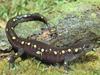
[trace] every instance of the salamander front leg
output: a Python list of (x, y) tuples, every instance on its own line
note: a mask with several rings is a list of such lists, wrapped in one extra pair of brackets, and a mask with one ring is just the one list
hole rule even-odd
[(15, 55), (16, 54), (11, 54), (8, 58), (9, 66), (9, 70), (11, 66), (13, 68), (14, 67)]
[(16, 59), (24, 54), (24, 50), (22, 49), (18, 49), (18, 52), (17, 53), (13, 53), (8, 57), (9, 67), (9, 68), (12, 67), (12, 68), (16, 65), (14, 63)]

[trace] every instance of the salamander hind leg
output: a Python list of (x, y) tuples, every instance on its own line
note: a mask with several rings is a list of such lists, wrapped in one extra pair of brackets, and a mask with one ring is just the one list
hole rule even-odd
[(70, 66), (70, 61), (64, 60), (63, 66), (64, 64), (64, 69), (67, 73), (68, 70), (72, 70)]
[(22, 60), (25, 60), (27, 58), (27, 54), (25, 53), (23, 49), (19, 48), (21, 49), (18, 49), (18, 53), (17, 57), (21, 57)]
[(72, 68), (70, 68), (71, 61), (72, 61), (77, 58), (73, 56), (75, 55), (71, 54), (68, 54), (64, 59), (64, 69), (67, 70), (72, 70)]

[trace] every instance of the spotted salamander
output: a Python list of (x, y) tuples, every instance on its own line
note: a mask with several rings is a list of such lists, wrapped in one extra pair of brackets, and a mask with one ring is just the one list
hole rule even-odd
[[(46, 18), (40, 14), (37, 13), (31, 14), (17, 16), (12, 18), (8, 21), (5, 29), (8, 40), (12, 46), (14, 50), (17, 54), (15, 54), (20, 56), (24, 54), (22, 53), (26, 53), (26, 54), (36, 58), (42, 61), (53, 64), (56, 63), (64, 62), (65, 65), (67, 65), (67, 63), (79, 57), (84, 53), (85, 53), (91, 49), (89, 46), (87, 48), (87, 44), (88, 46), (90, 42), (86, 41), (78, 43), (75, 45), (70, 46), (65, 48), (61, 48), (46, 44), (42, 42), (32, 39), (27, 39), (19, 37), (17, 35), (14, 30), (14, 29), (18, 24), (19, 23), (30, 21), (38, 21), (42, 22), (46, 24), (48, 24)], [(11, 56), (9, 59), (10, 62), (14, 62), (14, 56)]]

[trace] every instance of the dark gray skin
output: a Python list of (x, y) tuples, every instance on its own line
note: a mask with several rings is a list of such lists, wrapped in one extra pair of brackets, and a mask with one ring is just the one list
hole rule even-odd
[[(35, 57), (40, 60), (44, 62), (53, 64), (57, 63), (64, 62), (64, 65), (67, 66), (67, 63), (74, 60), (75, 59), (79, 57), (83, 54), (86, 53), (92, 49), (93, 47), (90, 46), (90, 42), (91, 42), (90, 40), (84, 41), (84, 40), (77, 43), (69, 46), (69, 47), (64, 48), (60, 48), (52, 46), (36, 40), (34, 39), (27, 39), (18, 37), (14, 31), (14, 29), (18, 23), (20, 23), (30, 21), (39, 21), (45, 23), (46, 25), (48, 24), (47, 21), (44, 16), (43, 16), (39, 14), (35, 13), (36, 14), (30, 14), (17, 16), (11, 19), (7, 22), (6, 29), (5, 27), (7, 37), (9, 42), (12, 46), (15, 52), (16, 54), (17, 52), (17, 55), (21, 57), (21, 56), (25, 55), (25, 54), (30, 56)], [(9, 59), (9, 62), (12, 63), (14, 62), (16, 58), (15, 59), (15, 55), (11, 55)]]

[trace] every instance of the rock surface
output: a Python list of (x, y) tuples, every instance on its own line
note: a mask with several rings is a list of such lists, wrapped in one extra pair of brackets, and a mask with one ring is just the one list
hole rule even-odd
[[(92, 39), (99, 40), (100, 40), (100, 11), (96, 11), (92, 10), (91, 11), (81, 12), (81, 15), (78, 15), (74, 13), (67, 14), (64, 19), (59, 20), (58, 24), (56, 25), (58, 37), (58, 41), (56, 43), (58, 46), (66, 46), (70, 43), (76, 42), (75, 41), (80, 39), (85, 38), (92, 40)], [(58, 45), (57, 43), (58, 42)]]

